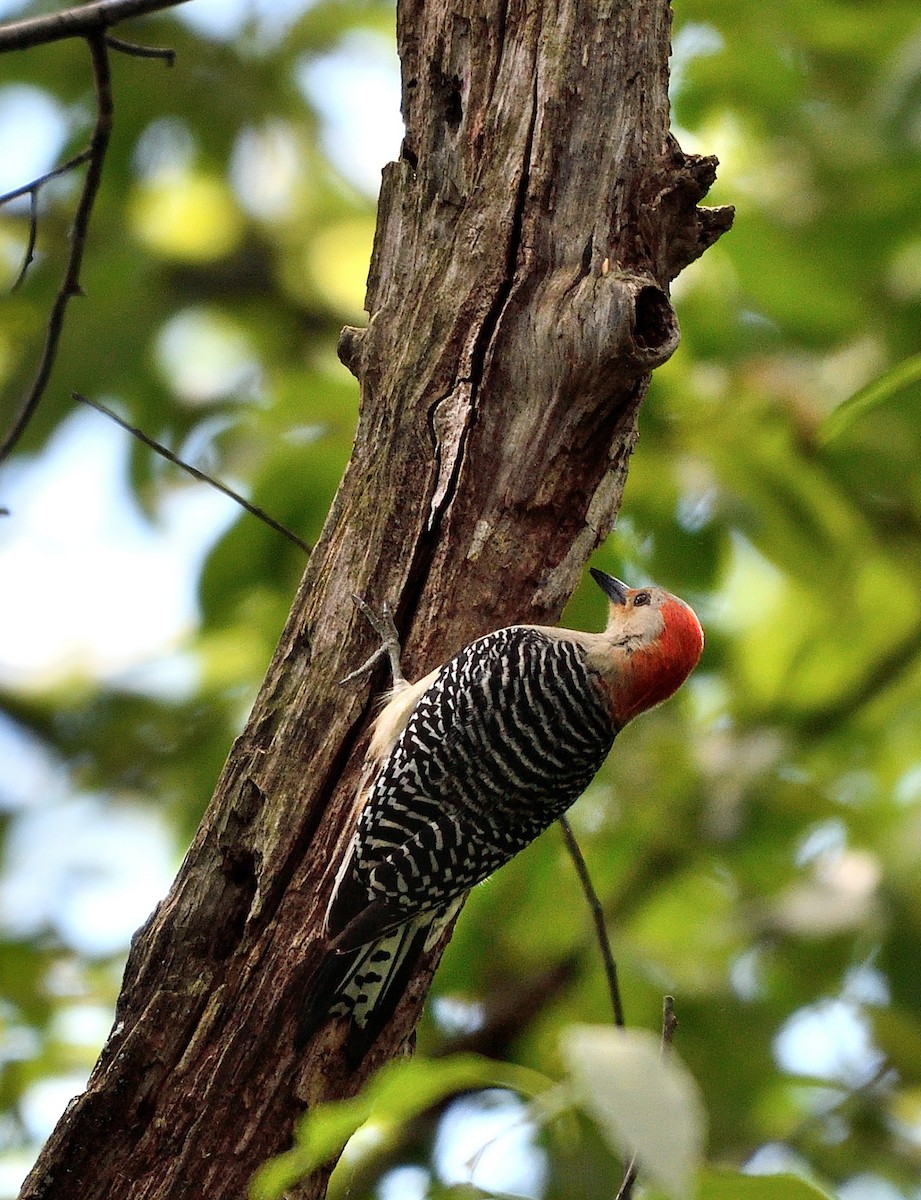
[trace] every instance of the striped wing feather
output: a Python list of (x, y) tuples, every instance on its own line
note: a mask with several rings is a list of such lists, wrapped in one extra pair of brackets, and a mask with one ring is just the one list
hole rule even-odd
[(373, 782), (327, 918), (328, 931), (337, 949), (345, 950), (366, 944), (421, 913), (440, 911), (515, 855), (574, 802), (594, 776), (610, 749), (615, 734), (593, 675), (577, 642), (556, 639), (530, 627), (516, 626), (495, 632), (466, 647), (431, 677)]

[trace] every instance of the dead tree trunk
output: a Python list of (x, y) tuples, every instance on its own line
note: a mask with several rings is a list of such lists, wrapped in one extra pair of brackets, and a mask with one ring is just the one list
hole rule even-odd
[(669, 134), (667, 88), (670, 16), (667, 0), (543, 0), (528, 4), (498, 0), (401, 0), (397, 19), (407, 133), (400, 161), (385, 169), (368, 293), (369, 328), (343, 331), (340, 355), (361, 382), (360, 422), (353, 455), (245, 732), (234, 745), (208, 812), (171, 892), (134, 940), (112, 1033), (84, 1094), (68, 1108), (26, 1184), (23, 1197), (83, 1200), (198, 1197), (239, 1200), (256, 1166), (287, 1145), (295, 1117), (310, 1103), (354, 1092), (376, 1066), (399, 1051), (415, 1024), (438, 954), (421, 964), (392, 1022), (358, 1071), (349, 1074), (340, 1053), (342, 1029), (328, 1026), (303, 1055), (292, 1045), (303, 989), (324, 950), (318, 931), (334, 875), (353, 826), (355, 785), (371, 709), (371, 684), (342, 689), (336, 682), (369, 652), (372, 635), (352, 608), (350, 593), (394, 604), (411, 677), (426, 671), (471, 638), (512, 621), (553, 622), (616, 512), (650, 371), (671, 355), (679, 336), (667, 294), (669, 282), (729, 226), (732, 210), (696, 208), (714, 177), (715, 160), (685, 156)]

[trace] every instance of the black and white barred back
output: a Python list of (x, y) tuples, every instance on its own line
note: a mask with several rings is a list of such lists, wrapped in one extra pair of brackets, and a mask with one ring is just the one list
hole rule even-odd
[(611, 748), (615, 731), (577, 643), (556, 640), (532, 628), (514, 627), (497, 631), (469, 645), (445, 665), (420, 700), (374, 782), (360, 820), (355, 849), (355, 870), (371, 897), (386, 897), (409, 914), (448, 901), (469, 890), (528, 844), (571, 805), (590, 783)]
[(363, 1029), (411, 954), (434, 941), (467, 892), (526, 846), (567, 809), (587, 787), (608, 754), (616, 732), (578, 643), (553, 638), (535, 629), (518, 626), (497, 631), (469, 645), (446, 663), (421, 697), (373, 781), (328, 916), (328, 931), (343, 950), (355, 950), (328, 1015), (348, 1015)]

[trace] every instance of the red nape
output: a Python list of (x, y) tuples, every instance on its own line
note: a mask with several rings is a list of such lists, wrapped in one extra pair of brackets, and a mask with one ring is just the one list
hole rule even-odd
[(699, 661), (704, 647), (704, 634), (697, 616), (689, 606), (679, 600), (669, 600), (661, 609), (665, 627), (657, 643), (662, 656), (673, 661), (676, 665), (681, 664), (684, 672), (681, 681), (689, 675)]
[(694, 612), (685, 604), (677, 600), (670, 600), (660, 609), (665, 627), (654, 643), (631, 654), (628, 665), (628, 678), (618, 697), (617, 714), (622, 723), (663, 702), (675, 693), (697, 664), (702, 654), (704, 641), (702, 628)]

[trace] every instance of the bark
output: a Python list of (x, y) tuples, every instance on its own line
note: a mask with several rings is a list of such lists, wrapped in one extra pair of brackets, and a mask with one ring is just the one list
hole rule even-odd
[[(320, 925), (335, 872), (353, 828), (355, 785), (380, 677), (341, 689), (337, 682), (371, 651), (373, 636), (351, 605), (350, 593), (394, 604), (409, 677), (418, 677), (476, 635), (515, 621), (553, 622), (616, 512), (650, 371), (673, 353), (679, 333), (667, 295), (670, 280), (730, 226), (732, 210), (696, 207), (714, 177), (715, 159), (684, 156), (668, 132), (667, 68), (670, 16), (667, 0), (511, 0), (402, 0), (397, 15), (407, 133), (401, 160), (385, 169), (368, 292), (369, 327), (343, 331), (340, 353), (362, 384), (355, 450), (246, 729), (234, 745), (208, 811), (171, 892), (134, 939), (112, 1033), (84, 1094), (68, 1108), (23, 1190), (29, 1198), (242, 1198), (255, 1167), (287, 1146), (295, 1118), (311, 1103), (352, 1093), (381, 1062), (400, 1052), (413, 1029), (440, 950), (421, 963), (394, 1018), (359, 1069), (349, 1072), (341, 1053), (343, 1029), (328, 1025), (302, 1054), (293, 1049), (300, 998), (323, 953)], [(303, 1195), (322, 1195), (325, 1182), (317, 1178)]]

